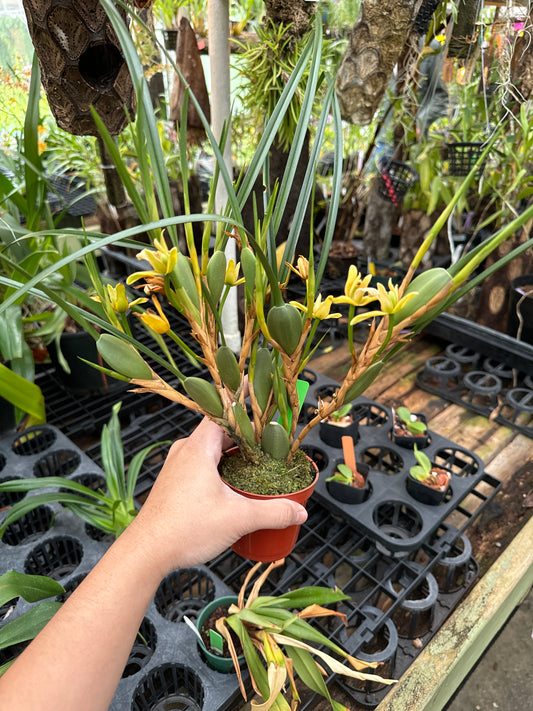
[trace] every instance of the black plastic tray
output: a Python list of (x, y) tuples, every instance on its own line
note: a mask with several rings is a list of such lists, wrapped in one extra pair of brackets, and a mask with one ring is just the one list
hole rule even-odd
[[(476, 499), (474, 517), (501, 486), (500, 482), (485, 471), (482, 460), (474, 453), (431, 431), (429, 446), (424, 449), (429, 458), (451, 473), (452, 479), (446, 499), (438, 506), (426, 505), (415, 500), (405, 488), (410, 466), (416, 463), (413, 451), (395, 444), (391, 439), (392, 421), (392, 410), (362, 396), (355, 401), (354, 417), (359, 421), (359, 439), (355, 446), (356, 459), (371, 466), (368, 476), (371, 492), (366, 501), (358, 504), (345, 504), (331, 497), (327, 489), (326, 479), (333, 474), (337, 463), (343, 461), (342, 449), (330, 447), (321, 440), (318, 427), (313, 429), (305, 439), (303, 447), (309, 456), (317, 462), (320, 472), (314, 495), (328, 507), (368, 535), (389, 554), (402, 554), (416, 549), (433, 534), (450, 513), (459, 507), (473, 491)], [(310, 370), (305, 370), (306, 377), (312, 381), (302, 412), (300, 427), (314, 412), (318, 396), (324, 397), (333, 393), (340, 385)], [(481, 484), (488, 485), (492, 490), (488, 497), (481, 493)]]
[[(317, 497), (309, 508), (309, 515), (293, 552), (289, 555), (283, 568), (274, 571), (264, 585), (263, 594), (279, 594), (303, 585), (340, 586), (351, 597), (341, 608), (347, 614), (352, 634), (348, 637), (341, 623), (318, 619), (315, 623), (324, 634), (347, 646), (355, 654), (362, 653), (384, 627), (393, 631), (406, 602), (427, 584), (428, 576), (441, 572), (437, 597), (432, 603), (431, 621), (422, 638), (424, 645), (474, 581), (478, 571), (468, 548), (468, 539), (456, 528), (444, 525), (418, 547), (401, 558), (389, 555), (355, 525), (322, 505)], [(194, 634), (183, 622), (184, 614), (194, 620), (202, 607), (216, 596), (238, 591), (252, 563), (227, 550), (204, 567), (176, 571), (163, 581), (148, 609), (141, 628), (142, 639), (137, 640), (111, 705), (111, 711), (134, 711), (154, 709), (153, 689), (180, 698), (183, 708), (216, 711), (241, 708), (240, 691), (234, 674), (222, 675), (210, 669), (201, 658)], [(58, 505), (52, 504), (48, 516), (41, 510), (36, 518), (20, 522), (0, 544), (0, 573), (12, 569), (54, 576), (71, 592), (108, 548), (109, 541), (100, 539), (79, 519)], [(102, 475), (101, 469), (69, 439), (52, 426), (44, 425), (0, 439), (0, 478), (31, 477), (38, 473), (57, 474), (70, 478), (85, 474)], [(420, 651), (408, 641), (397, 638), (390, 674), (396, 678)], [(386, 691), (348, 688), (342, 690), (355, 702), (375, 706)], [(14, 619), (31, 606), (19, 600), (8, 619)], [(126, 446), (143, 447), (145, 442), (126, 439)], [(319, 697), (305, 698), (305, 708), (311, 709)], [(338, 679), (331, 677), (327, 684), (339, 684)], [(451, 555), (452, 565), (443, 565)]]
[(493, 358), (484, 357), (477, 351), (458, 344), (449, 344), (445, 350), (445, 355), (432, 358), (427, 361), (424, 370), (417, 374), (417, 384), (423, 389), (464, 407), (533, 438), (533, 376)]

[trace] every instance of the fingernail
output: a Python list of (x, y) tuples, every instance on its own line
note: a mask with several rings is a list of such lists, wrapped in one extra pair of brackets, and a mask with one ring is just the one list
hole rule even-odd
[(300, 524), (304, 523), (307, 519), (308, 514), (306, 510), (302, 508), (297, 512), (296, 519), (296, 524)]

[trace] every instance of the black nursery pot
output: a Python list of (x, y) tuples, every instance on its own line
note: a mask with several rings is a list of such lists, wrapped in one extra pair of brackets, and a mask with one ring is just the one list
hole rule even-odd
[(358, 462), (356, 467), (365, 480), (365, 484), (364, 488), (359, 488), (336, 481), (329, 481), (325, 483), (329, 494), (335, 499), (343, 503), (350, 504), (360, 504), (367, 500), (370, 494), (371, 488), (368, 480), (369, 466), (362, 462)]
[[(429, 433), (426, 428), (426, 433), (419, 435), (415, 435), (410, 433), (407, 435), (398, 435), (394, 433), (394, 426), (391, 435), (394, 443), (404, 448), (409, 448), (413, 450), (415, 443), (419, 449), (427, 447), (430, 442)], [(423, 422), (427, 426), (427, 417), (421, 413), (413, 413), (419, 421)], [(400, 419), (395, 416), (395, 419)]]
[(409, 494), (415, 499), (421, 503), (428, 505), (435, 506), (441, 504), (444, 500), (449, 489), (451, 477), (449, 477), (448, 484), (445, 489), (441, 491), (427, 485), (416, 479), (409, 473), (407, 479), (406, 487)]
[(61, 351), (70, 368), (70, 374), (64, 370), (59, 361), (55, 342), (51, 342), (47, 347), (50, 358), (54, 366), (57, 377), (66, 388), (73, 393), (83, 395), (92, 393), (101, 394), (111, 391), (119, 391), (125, 389), (129, 384), (107, 376), (98, 370), (84, 363), (80, 358), (99, 365), (99, 356), (94, 339), (84, 331), (70, 333), (63, 333), (60, 339)]
[(319, 434), (322, 441), (329, 446), (336, 448), (342, 448), (342, 436), (352, 436), (355, 445), (359, 438), (358, 423), (354, 421), (348, 425), (344, 426), (339, 425), (329, 422), (321, 421), (319, 424)]

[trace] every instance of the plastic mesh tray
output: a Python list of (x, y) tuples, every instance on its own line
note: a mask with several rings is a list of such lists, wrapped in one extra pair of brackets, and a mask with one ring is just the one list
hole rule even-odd
[(437, 356), (428, 360), (423, 371), (417, 374), (417, 383), (421, 388), (467, 408), (475, 412), (516, 430), (529, 437), (533, 437), (533, 376), (492, 358), (483, 358), (480, 353), (465, 346), (451, 344), (447, 346), (444, 356)]
[[(309, 507), (309, 515), (293, 552), (288, 557), (284, 567), (273, 572), (263, 587), (264, 594), (279, 594), (303, 585), (339, 585), (351, 598), (341, 605), (350, 623), (349, 636), (341, 623), (318, 619), (315, 623), (322, 632), (355, 653), (363, 654), (385, 627), (394, 640), (394, 664), (389, 666), (391, 676), (397, 677), (418, 653), (411, 632), (425, 644), (475, 579), (478, 570), (470, 554), (468, 539), (452, 526), (440, 525), (431, 537), (401, 559), (388, 555), (348, 520), (324, 507), (317, 498)], [(201, 608), (214, 597), (237, 591), (252, 564), (228, 550), (205, 566), (172, 572), (161, 584), (148, 609), (112, 703), (111, 711), (135, 711), (159, 708), (160, 703), (181, 703), (177, 708), (220, 711), (242, 707), (235, 674), (222, 675), (210, 669), (201, 658), (193, 632), (183, 623), (184, 614), (194, 620)], [(106, 551), (108, 542), (59, 505), (51, 504), (47, 509), (9, 529), (10, 535), (0, 543), (0, 573), (12, 569), (52, 576), (61, 581), (69, 594)], [(25, 477), (54, 474), (70, 478), (101, 477), (103, 472), (91, 458), (53, 426), (43, 425), (0, 439), (0, 478)], [(387, 690), (344, 688), (340, 690), (354, 702), (375, 705)], [(404, 609), (411, 599), (423, 598), (427, 587), (432, 594), (423, 629), (417, 626), (419, 613)], [(8, 619), (14, 619), (31, 606), (19, 600)], [(406, 615), (416, 618), (405, 639), (400, 636)], [(146, 442), (125, 435), (126, 448), (142, 448)], [(148, 417), (137, 428), (152, 439)], [(306, 698), (304, 708), (313, 709), (319, 697)], [(184, 431), (195, 425), (191, 419), (180, 424)], [(332, 676), (327, 684), (339, 684)], [(5, 652), (1, 662), (9, 660)]]

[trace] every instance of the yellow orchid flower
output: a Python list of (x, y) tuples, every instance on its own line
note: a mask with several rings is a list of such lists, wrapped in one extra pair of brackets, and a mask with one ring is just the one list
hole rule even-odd
[(225, 279), (224, 283), (228, 286), (236, 286), (245, 282), (244, 278), (239, 278), (240, 264), (236, 265), (234, 260), (230, 259), (228, 262), (225, 275)]
[[(322, 297), (320, 293), (316, 298), (313, 307), (312, 317), (319, 320), (324, 320), (330, 318), (339, 318), (343, 315), (339, 313), (329, 313), (334, 302), (333, 297), (329, 294), (323, 302)], [(307, 308), (299, 302), (295, 301), (291, 301), (290, 304), (302, 311), (307, 313)]]
[[(177, 261), (177, 248), (173, 246), (170, 250), (163, 238), (155, 238), (154, 243), (156, 251), (145, 249), (140, 251), (136, 254), (137, 259), (148, 261), (155, 273), (161, 275), (165, 275), (171, 273), (175, 268)], [(130, 278), (136, 276), (131, 274)], [(136, 274), (145, 274), (145, 272)]]
[[(128, 309), (139, 304), (146, 302), (147, 298), (141, 297), (129, 302), (126, 294), (125, 285), (120, 283), (114, 287), (107, 283), (107, 290), (110, 307), (117, 313), (126, 313)], [(95, 295), (91, 297), (91, 299), (100, 303), (101, 303), (101, 298)]]
[(309, 274), (309, 262), (304, 256), (300, 255), (298, 258), (296, 268), (292, 266), (289, 262), (285, 262), (291, 271), (304, 281), (307, 281)]
[(152, 299), (157, 310), (158, 314), (154, 313), (154, 311), (150, 309), (144, 313), (138, 315), (145, 325), (146, 325), (160, 335), (167, 333), (170, 329), (169, 321), (163, 312), (157, 299), (154, 295)]
[(404, 295), (401, 299), (399, 295), (399, 286), (392, 283), (392, 279), (389, 279), (388, 286), (388, 292), (383, 284), (378, 283), (378, 299), (380, 303), (381, 309), (385, 314), (392, 314), (397, 312), (411, 300), (416, 294), (416, 292)]
[(372, 277), (371, 273), (363, 278), (355, 265), (350, 265), (348, 275), (345, 286), (345, 295), (333, 298), (333, 303), (342, 303), (349, 304), (353, 306), (363, 306), (373, 301), (377, 298), (377, 290), (368, 286)]

